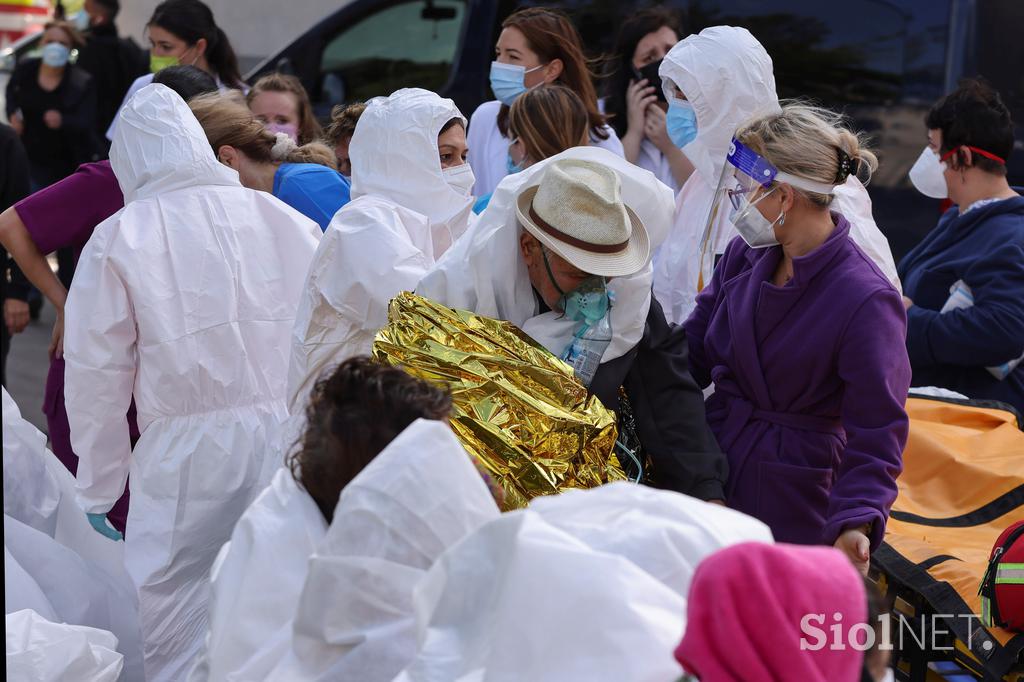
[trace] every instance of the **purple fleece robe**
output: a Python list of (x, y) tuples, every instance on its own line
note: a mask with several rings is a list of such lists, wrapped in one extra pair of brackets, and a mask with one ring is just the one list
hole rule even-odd
[(833, 212), (836, 229), (823, 245), (793, 262), (793, 278), (782, 287), (770, 283), (783, 252), (781, 246), (754, 250), (737, 237), (729, 246), (708, 287), (697, 296), (697, 307), (685, 324), (690, 350), (691, 369), (700, 385), (715, 384), (715, 392), (706, 402), (708, 422), (729, 460), (730, 473), (726, 491), (728, 505), (766, 522), (779, 542), (833, 544), (843, 530), (871, 522), (871, 547), (879, 545), (897, 487), (909, 426), (905, 405), (911, 374), (905, 343), (906, 316), (901, 296), (866, 255), (849, 238), (849, 223)]

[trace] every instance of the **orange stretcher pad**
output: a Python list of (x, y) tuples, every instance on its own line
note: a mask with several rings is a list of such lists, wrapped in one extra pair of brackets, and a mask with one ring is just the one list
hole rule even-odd
[(873, 567), (879, 574), (879, 584), (899, 613), (921, 619), (920, 609), (906, 608), (915, 601), (933, 614), (953, 615), (939, 620), (955, 637), (955, 652), (928, 658), (954, 660), (983, 679), (1024, 679), (1020, 657), (1024, 647), (1024, 634), (983, 627), (979, 618), (969, 618), (970, 614), (981, 614), (981, 600), (977, 593), (995, 540), (1005, 528), (1024, 517), (1024, 434), (1016, 414), (1006, 409), (928, 398), (910, 398), (906, 404), (910, 420), (909, 440), (904, 455), (904, 471), (898, 480), (899, 494), (891, 513), (884, 542), (873, 558)]

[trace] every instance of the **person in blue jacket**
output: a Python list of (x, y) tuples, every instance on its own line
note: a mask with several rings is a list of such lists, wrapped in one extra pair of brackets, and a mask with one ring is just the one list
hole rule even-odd
[(932, 385), (950, 389), (972, 398), (1004, 401), (1024, 413), (1024, 261), (1024, 199), (1008, 185), (1005, 162), (1014, 147), (1013, 122), (998, 93), (981, 80), (967, 80), (933, 107), (927, 116), (928, 144), (909, 174), (916, 189), (933, 198), (948, 198), (955, 204), (943, 214), (936, 227), (900, 263), (897, 270), (903, 283), (908, 319), (907, 343), (915, 386)]
[(287, 134), (269, 132), (236, 94), (211, 93), (189, 100), (189, 106), (201, 125), (219, 161), (237, 171), (242, 184), (251, 189), (266, 191), (319, 224), (322, 230), (326, 230), (336, 212), (350, 200), (350, 183), (333, 167), (335, 163), (333, 151), (323, 144), (314, 142), (299, 147)]

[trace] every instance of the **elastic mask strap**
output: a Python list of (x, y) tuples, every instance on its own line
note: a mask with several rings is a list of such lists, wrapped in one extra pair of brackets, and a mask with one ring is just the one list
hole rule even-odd
[(541, 246), (542, 254), (547, 274), (551, 283), (562, 297), (568, 295), (561, 288), (554, 277), (547, 255), (547, 250), (542, 244)]

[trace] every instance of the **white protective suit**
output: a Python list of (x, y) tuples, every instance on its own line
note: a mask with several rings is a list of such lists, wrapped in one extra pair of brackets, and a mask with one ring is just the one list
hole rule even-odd
[[(2, 390), (3, 430), (5, 612), (9, 614), (22, 610), (31, 610), (46, 620), (108, 631), (116, 638), (119, 661), (123, 656), (125, 680), (143, 679), (142, 652), (136, 592), (123, 566), (123, 543), (115, 543), (94, 532), (75, 501), (74, 479), (60, 461), (45, 447), (46, 437), (21, 416), (19, 409), (6, 390)], [(59, 632), (44, 627), (34, 631), (31, 649), (44, 643), (39, 639), (47, 633), (55, 633), (59, 642), (64, 636)]]
[(453, 102), (426, 90), (411, 88), (371, 100), (359, 120), (350, 145), (352, 172), (351, 201), (337, 213), (323, 236), (311, 269), (296, 318), (289, 375), (289, 396), (291, 412), (301, 411), (317, 378), (329, 367), (356, 355), (369, 353), (376, 332), (387, 324), (387, 304), (396, 294), (413, 289), (426, 270), (468, 229), (472, 215), (473, 198), (459, 193), (445, 181), (440, 164), (437, 138), (444, 125), (453, 119), (466, 121)]
[[(727, 213), (719, 214), (702, 258), (702, 240), (733, 135), (745, 121), (780, 111), (771, 59), (760, 43), (744, 28), (719, 26), (708, 28), (677, 43), (664, 59), (659, 72), (665, 82), (666, 96), (670, 95), (668, 81), (677, 85), (695, 108), (698, 131), (696, 139), (681, 149), (696, 168), (677, 196), (674, 225), (655, 260), (654, 291), (670, 322), (682, 323), (694, 309), (702, 273), (704, 287), (709, 283), (716, 256), (723, 254), (729, 242), (738, 234)], [(850, 236), (898, 289), (899, 281), (889, 244), (872, 217), (870, 198), (863, 186), (854, 176), (844, 186), (837, 188), (832, 208), (845, 216), (851, 224)]]
[(289, 468), (280, 468), (269, 485), (238, 520), (229, 543), (224, 545), (211, 572), (210, 626), (204, 649), (189, 679), (193, 682), (263, 680), (288, 652), (291, 644), (292, 622), (308, 569), (309, 559), (326, 533), (328, 525), (316, 503), (294, 479)]
[[(496, 189), (487, 208), (470, 230), (426, 275), (416, 288), (416, 293), (450, 307), (469, 310), (484, 316), (511, 322), (555, 354), (560, 355), (569, 343), (578, 323), (555, 312), (539, 313), (539, 308), (519, 246), (519, 238), (523, 228), (519, 225), (515, 208), (516, 195), (524, 188), (538, 185), (547, 165), (559, 159), (582, 159), (605, 165), (620, 177), (622, 199), (642, 220), (649, 234), (652, 250), (661, 243), (671, 223), (673, 207), (671, 190), (660, 182), (648, 171), (641, 169), (604, 149), (593, 147), (576, 147), (534, 165), (519, 173), (506, 177)], [(635, 275), (611, 279), (608, 288), (615, 297), (610, 319), (614, 335), (603, 356), (603, 363), (618, 358), (630, 351), (642, 338), (650, 306), (652, 269), (649, 265)]]
[(480, 682), (561, 682), (565, 680), (629, 680), (633, 682), (665, 682), (677, 679), (682, 672), (670, 654), (684, 633), (687, 594), (694, 570), (703, 558), (726, 546), (746, 541), (773, 542), (765, 524), (735, 511), (672, 492), (619, 482), (588, 490), (573, 491), (533, 500), (528, 509), (506, 514), (484, 526), (443, 554), (415, 591), (418, 655), (395, 682), (449, 682), (456, 679)]
[[(109, 158), (127, 202), (125, 208), (98, 226), (82, 254), (68, 300), (65, 326), (66, 398), (73, 447), (79, 455), (78, 502), (87, 513), (106, 513), (121, 495), (130, 467), (133, 484), (124, 561), (138, 591), (147, 680), (182, 680), (205, 632), (209, 569), (243, 510), (267, 483), (276, 464), (265, 454), (286, 416), (285, 397), (289, 339), (302, 284), (317, 244), (318, 226), (269, 194), (241, 187), (236, 173), (217, 162), (201, 127), (180, 97), (162, 85), (150, 85), (140, 91), (121, 112)], [(141, 437), (132, 452), (123, 416), (134, 394)]]
[(389, 682), (411, 661), (416, 649), (412, 589), (443, 551), (483, 524), (498, 517), (500, 512), (478, 470), (446, 424), (437, 421), (417, 420), (402, 432), (343, 490), (325, 538), (311, 558), (295, 617), (291, 650), (268, 680), (279, 682), (354, 680), (361, 682)]
[(75, 680), (87, 680), (91, 682), (113, 682), (118, 679), (123, 667), (123, 656), (116, 651), (117, 638), (109, 632), (93, 628), (52, 622), (29, 609), (6, 614), (5, 622), (6, 642), (6, 679), (18, 682), (61, 682)]

